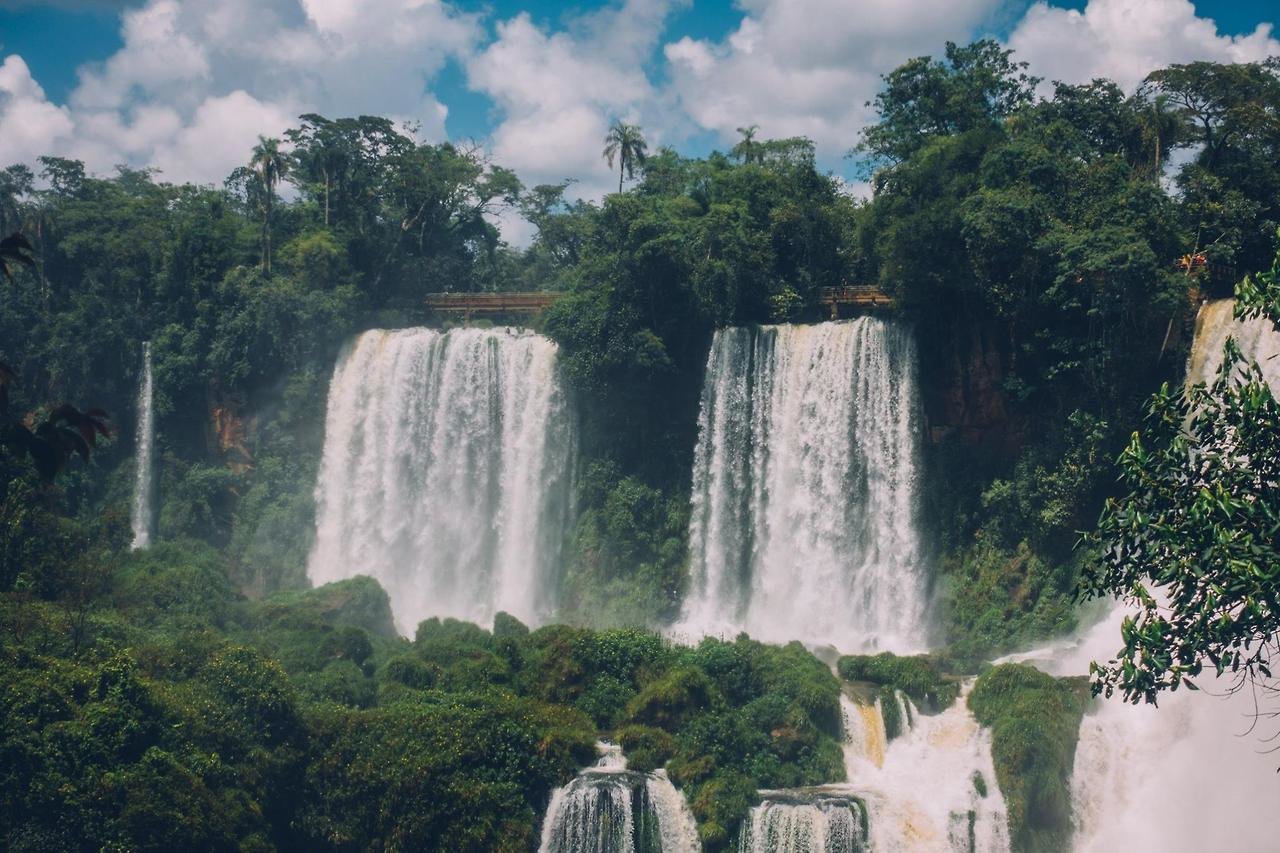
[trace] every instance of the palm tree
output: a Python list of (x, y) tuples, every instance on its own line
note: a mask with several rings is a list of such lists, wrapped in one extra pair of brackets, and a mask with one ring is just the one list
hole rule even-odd
[(274, 203), (274, 191), (276, 186), (289, 172), (290, 161), (287, 155), (279, 149), (280, 140), (275, 138), (259, 137), (259, 145), (254, 147), (248, 167), (255, 177), (261, 194), (263, 254), (263, 270), (269, 276), (271, 272), (271, 256), (270, 221)]
[(1153, 158), (1151, 167), (1154, 177), (1159, 180), (1164, 152), (1178, 142), (1185, 123), (1182, 113), (1172, 105), (1169, 95), (1159, 94), (1152, 99), (1150, 110), (1142, 115), (1142, 133), (1152, 145)]
[(610, 129), (605, 138), (605, 147), (602, 153), (611, 169), (613, 165), (615, 157), (618, 159), (620, 172), (618, 193), (622, 192), (624, 176), (633, 179), (635, 167), (644, 164), (647, 153), (647, 144), (639, 126), (623, 122), (619, 120)]
[(756, 162), (759, 158), (759, 145), (755, 140), (759, 125), (751, 125), (746, 127), (738, 127), (737, 131), (741, 134), (741, 140), (731, 149), (731, 154), (744, 163)]

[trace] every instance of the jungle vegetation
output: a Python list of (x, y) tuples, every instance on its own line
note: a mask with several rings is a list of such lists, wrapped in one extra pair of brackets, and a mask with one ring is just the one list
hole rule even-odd
[[(998, 44), (979, 42), (908, 62), (885, 77), (875, 124), (848, 146), (874, 190), (864, 202), (819, 168), (809, 139), (762, 139), (751, 125), (731, 152), (696, 158), (645, 146), (640, 129), (619, 123), (610, 137), (621, 189), (598, 202), (570, 200), (568, 184), (528, 187), (477, 148), (421, 142), (386, 118), (303, 116), (283, 140), (263, 140), (221, 187), (174, 184), (147, 168), (101, 176), (58, 156), (0, 170), (0, 235), (0, 261), (0, 843), (9, 850), (529, 849), (549, 791), (590, 758), (595, 738), (612, 733), (640, 767), (664, 765), (688, 793), (709, 850), (724, 849), (756, 788), (838, 779), (839, 681), (802, 646), (768, 647), (747, 639), (673, 647), (648, 630), (675, 616), (685, 587), (689, 481), (703, 360), (716, 326), (818, 319), (817, 289), (853, 281), (879, 284), (918, 331), (930, 430), (928, 519), (938, 568), (936, 661), (843, 660), (841, 673), (951, 703), (949, 672), (976, 672), (993, 655), (1073, 627), (1077, 590), (1131, 593), (1136, 582), (1172, 586), (1184, 615), (1172, 623), (1149, 616), (1125, 631), (1126, 660), (1096, 683), (1144, 699), (1209, 665), (1268, 673), (1256, 642), (1275, 636), (1271, 577), (1253, 572), (1209, 602), (1186, 574), (1189, 550), (1208, 547), (1215, 572), (1232, 572), (1242, 559), (1275, 568), (1275, 484), (1235, 464), (1232, 441), (1274, 460), (1276, 403), (1254, 377), (1201, 390), (1195, 435), (1210, 460), (1212, 489), (1185, 487), (1187, 405), (1160, 384), (1179, 383), (1196, 302), (1252, 273), (1241, 311), (1277, 310), (1272, 259), (1280, 213), (1280, 65), (1194, 63), (1157, 70), (1132, 94), (1105, 80), (1044, 89)], [(557, 342), (583, 418), (578, 520), (565, 566), (565, 623), (532, 631), (506, 618), (482, 627), (428, 619), (412, 640), (393, 635), (384, 594), (367, 578), (309, 591), (305, 576), (328, 376), (341, 345), (362, 329), (426, 322), (425, 292), (562, 290), (539, 324)], [(1062, 771), (1083, 702), (1074, 686), (1002, 666), (985, 674), (968, 701), (994, 735), (997, 771), (1027, 846), (1060, 842)], [(159, 545), (128, 551), (133, 399), (143, 341), (152, 340), (158, 432)], [(538, 229), (526, 248), (505, 244), (493, 215), (516, 210)], [(1134, 537), (1135, 518), (1165, 519), (1152, 538)], [(1250, 618), (1224, 630), (1222, 607)], [(1147, 653), (1176, 634), (1170, 657)]]

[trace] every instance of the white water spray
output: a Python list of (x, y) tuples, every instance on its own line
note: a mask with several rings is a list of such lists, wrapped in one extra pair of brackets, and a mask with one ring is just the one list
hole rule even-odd
[(152, 540), (153, 509), (152, 502), (154, 483), (153, 465), (154, 441), (153, 386), (151, 341), (143, 343), (142, 377), (138, 392), (134, 492), (131, 519), (133, 538), (131, 547), (135, 550), (148, 547)]
[[(1269, 818), (1280, 806), (1280, 760), (1264, 737), (1275, 733), (1274, 720), (1254, 718), (1258, 710), (1274, 710), (1271, 697), (1262, 697), (1260, 708), (1250, 690), (1227, 696), (1230, 678), (1216, 679), (1209, 673), (1196, 679), (1200, 692), (1181, 690), (1161, 697), (1159, 706), (1125, 704), (1119, 697), (1098, 700), (1082, 722), (1071, 782), (1075, 850), (1080, 853), (1226, 850), (1254, 853), (1276, 850), (1276, 834)], [(1212, 382), (1222, 362), (1224, 340), (1233, 336), (1245, 357), (1257, 361), (1274, 393), (1280, 394), (1280, 336), (1265, 319), (1241, 323), (1233, 319), (1234, 299), (1206, 302), (1197, 318), (1196, 333), (1187, 368), (1187, 382)], [(1122, 647), (1121, 624), (1128, 610), (1117, 602), (1108, 615), (1073, 639), (1015, 656), (1055, 675), (1086, 675), (1090, 662), (1114, 659)]]
[(1005, 805), (995, 777), (988, 730), (981, 728), (966, 706), (971, 681), (950, 708), (937, 715), (922, 715), (904, 695), (896, 695), (905, 731), (889, 741), (879, 701), (872, 705), (860, 704), (842, 696), (846, 732), (845, 759), (848, 781), (845, 787), (861, 798), (868, 810), (871, 848), (877, 851), (936, 851), (948, 853), (1003, 853), (1010, 849)]
[(707, 362), (694, 467), (690, 535), (692, 588), (675, 633), (693, 635), (747, 632), (763, 640), (784, 642), (799, 638), (848, 650), (870, 648), (919, 649), (925, 642), (925, 574), (917, 525), (917, 466), (920, 427), (914, 343), (908, 330), (897, 324), (867, 317), (846, 322), (725, 329), (717, 332)]
[(324, 450), (317, 486), (317, 536), (308, 567), (309, 578), (317, 585), (361, 574), (372, 575), (387, 589), (398, 628), (407, 635), (427, 616), (453, 617), (487, 625), (499, 610), (531, 623), (543, 621), (555, 606), (556, 569), (569, 518), (575, 431), (565, 392), (556, 374), (556, 344), (539, 335), (510, 329), (441, 331), (420, 328), (395, 331), (374, 330), (362, 334), (339, 360), (330, 385)]

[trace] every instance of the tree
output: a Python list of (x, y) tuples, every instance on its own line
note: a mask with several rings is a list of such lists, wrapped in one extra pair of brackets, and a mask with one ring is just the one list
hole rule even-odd
[(740, 141), (731, 149), (731, 154), (744, 163), (758, 162), (760, 158), (759, 151), (759, 145), (756, 141), (756, 136), (758, 129), (758, 125), (752, 125), (745, 127), (738, 127), (737, 130), (741, 137)]
[(624, 176), (633, 179), (636, 166), (644, 164), (647, 154), (647, 144), (639, 126), (623, 122), (619, 120), (610, 129), (605, 138), (605, 147), (602, 153), (611, 169), (616, 157), (619, 167), (619, 193), (622, 190)]
[(290, 161), (287, 155), (279, 149), (280, 139), (259, 137), (259, 144), (254, 147), (249, 164), (249, 168), (256, 178), (259, 192), (258, 199), (262, 217), (262, 234), (263, 250), (262, 259), (263, 271), (269, 276), (271, 272), (271, 242), (270, 227), (275, 198), (275, 187), (290, 171)]
[[(1128, 495), (1108, 502), (1093, 540), (1100, 548), (1099, 561), (1085, 572), (1082, 589), (1090, 596), (1116, 596), (1139, 609), (1122, 626), (1123, 647), (1114, 661), (1093, 665), (1095, 694), (1120, 690), (1127, 700), (1155, 703), (1160, 692), (1187, 685), (1206, 668), (1234, 676), (1233, 689), (1271, 677), (1270, 662), (1276, 654), (1280, 628), (1280, 406), (1257, 363), (1247, 363), (1233, 341), (1228, 341), (1223, 365), (1213, 382), (1178, 391), (1165, 386), (1151, 399), (1144, 434), (1135, 434), (1118, 462)], [(1237, 318), (1266, 317), (1280, 329), (1280, 250), (1270, 271), (1244, 280), (1237, 288)]]
[(1203, 61), (1171, 66), (1148, 75), (1142, 93), (1163, 99), (1176, 110), (1183, 125), (1177, 143), (1195, 154), (1178, 174), (1178, 185), (1184, 200), (1187, 230), (1196, 236), (1189, 250), (1204, 250), (1214, 265), (1243, 272), (1266, 267), (1272, 254), (1271, 236), (1280, 224), (1280, 172), (1274, 166), (1280, 159), (1280, 56), (1260, 63), (1224, 64)]
[(884, 76), (885, 86), (872, 102), (880, 116), (879, 121), (864, 130), (862, 140), (852, 153), (869, 156), (873, 165), (877, 162), (901, 162), (935, 137), (962, 133), (993, 124), (1032, 104), (1039, 79), (1026, 74), (1027, 63), (1011, 61), (1011, 52), (993, 40), (981, 40), (964, 47), (946, 42), (944, 61), (922, 56), (911, 60)]

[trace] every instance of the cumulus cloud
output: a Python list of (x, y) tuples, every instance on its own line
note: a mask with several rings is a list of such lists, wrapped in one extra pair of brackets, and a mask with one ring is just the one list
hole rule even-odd
[(1149, 72), (1174, 63), (1207, 60), (1230, 63), (1255, 61), (1280, 53), (1280, 42), (1272, 37), (1272, 23), (1260, 23), (1252, 33), (1239, 36), (1219, 35), (1215, 21), (1198, 16), (1191, 0), (1091, 0), (1083, 11), (1055, 8), (1041, 1), (1032, 6), (1010, 36), (1009, 43), (1019, 58), (1031, 62), (1033, 72), (1049, 81), (1084, 82), (1100, 77), (1109, 77), (1128, 90), (1134, 88)]
[(52, 104), (46, 99), (44, 91), (33, 78), (27, 65), (21, 57), (11, 54), (0, 66), (0, 163), (31, 162), (38, 156), (46, 154), (72, 133), (73, 122), (67, 110)]
[(938, 53), (945, 40), (965, 41), (1001, 7), (1001, 0), (957, 0), (943, 5), (927, 0), (868, 0), (852, 6), (842, 0), (814, 0), (805, 4), (782, 0), (748, 0), (742, 4), (746, 15), (733, 33), (720, 42), (683, 38), (666, 45), (664, 53), (671, 66), (673, 91), (684, 111), (701, 127), (717, 132), (725, 144), (736, 138), (736, 127), (756, 124), (765, 137), (804, 135), (816, 140), (820, 155), (829, 161), (856, 143), (861, 128), (873, 117), (865, 105), (880, 88), (880, 76), (911, 56)]
[(303, 112), (314, 111), (337, 115), (373, 113), (416, 124), (427, 139), (443, 139), (446, 109), (428, 87), (448, 59), (471, 53), (481, 34), (480, 21), (436, 0), (153, 0), (122, 13), (122, 48), (103, 63), (84, 68), (66, 106), (51, 105), (16, 55), (5, 60), (14, 94), (3, 88), (0, 118), (6, 128), (20, 117), (30, 128), (25, 137), (6, 134), (0, 145), (0, 160), (30, 159), (33, 153), (56, 153), (83, 158), (92, 169), (103, 172), (118, 163), (157, 166), (169, 179), (217, 182), (244, 160), (259, 134), (279, 134)]
[(645, 120), (657, 116), (659, 95), (646, 73), (645, 64), (656, 49), (668, 16), (683, 0), (627, 0), (620, 6), (607, 8), (576, 19), (562, 32), (549, 32), (535, 25), (527, 13), (499, 23), (495, 40), (467, 62), (470, 86), (493, 97), (503, 115), (490, 138), (495, 160), (519, 172), (527, 183), (554, 182), (570, 176), (579, 180), (573, 192), (596, 198), (610, 186), (609, 169), (601, 158), (602, 141), (613, 119), (644, 122), (651, 146), (661, 141), (661, 127)]
[[(496, 162), (515, 169), (528, 184), (576, 178), (572, 193), (597, 198), (617, 183), (599, 154), (609, 123), (617, 118), (642, 124), (652, 146), (714, 135), (726, 147), (737, 139), (736, 127), (757, 124), (763, 137), (806, 135), (816, 141), (821, 162), (833, 168), (873, 116), (866, 104), (881, 87), (880, 76), (912, 56), (939, 53), (945, 40), (967, 41), (1008, 19), (1010, 0), (739, 0), (740, 21), (723, 39), (695, 39), (667, 30), (673, 12), (691, 0), (612, 0), (553, 29), (525, 14), (490, 22), (442, 0), (137, 0), (121, 12), (122, 48), (106, 61), (83, 68), (67, 104), (51, 103), (20, 56), (8, 56), (0, 67), (0, 165), (49, 153), (78, 157), (100, 173), (119, 163), (158, 166), (169, 179), (217, 182), (243, 160), (258, 134), (277, 134), (307, 111), (336, 115), (379, 114), (419, 124), (424, 139), (444, 139), (447, 108), (432, 92), (433, 81), (448, 61), (460, 63), (472, 88), (491, 97), (495, 107), (488, 144)], [(1155, 67), (1193, 59), (1249, 62), (1280, 51), (1269, 23), (1241, 36), (1224, 36), (1186, 0), (1090, 0), (1081, 12), (1037, 2), (1011, 28), (1008, 43), (1041, 77), (1075, 82), (1108, 75), (1130, 88)]]

